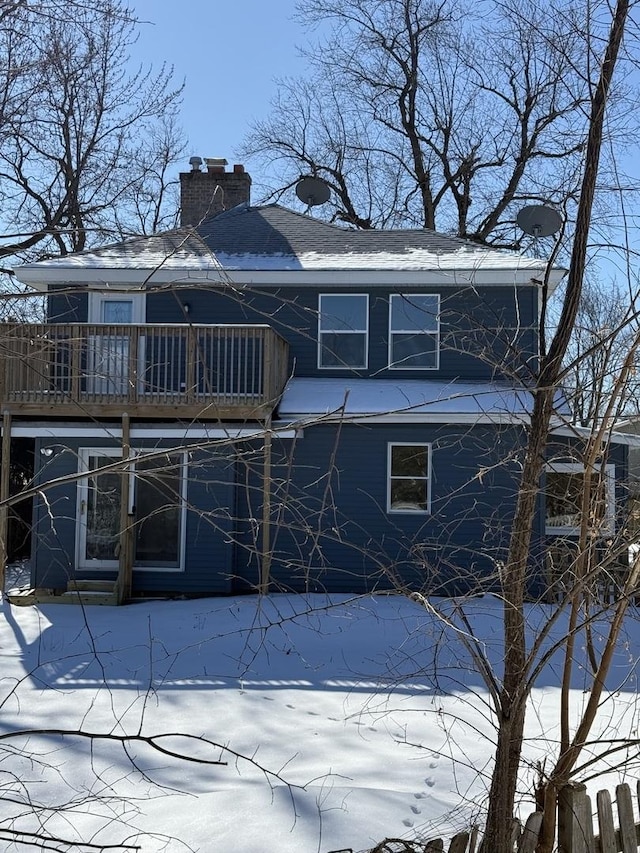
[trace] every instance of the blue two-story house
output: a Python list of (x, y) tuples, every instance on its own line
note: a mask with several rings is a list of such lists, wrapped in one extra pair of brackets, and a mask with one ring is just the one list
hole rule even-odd
[[(231, 172), (215, 160), (207, 170), (182, 174), (182, 226), (174, 231), (23, 266), (16, 273), (21, 282), (46, 294), (46, 323), (6, 325), (2, 332), (5, 357), (1, 390), (5, 436), (30, 436), (35, 443), (37, 497), (33, 501), (32, 587), (53, 596), (78, 588), (124, 600), (142, 594), (219, 594), (256, 590), (320, 590), (350, 592), (409, 587), (437, 594), (490, 588), (501, 567), (516, 495), (519, 464), (531, 402), (527, 387), (536, 368), (543, 262), (424, 230), (354, 231), (276, 206), (250, 206), (250, 177), (237, 165)], [(542, 554), (549, 534), (570, 532), (576, 523), (567, 485), (582, 473), (570, 454), (549, 473), (563, 488), (548, 508), (542, 495), (533, 552)], [(613, 518), (616, 478), (624, 474), (624, 447), (612, 452), (605, 516)], [(564, 273), (553, 269), (548, 285), (555, 288)]]

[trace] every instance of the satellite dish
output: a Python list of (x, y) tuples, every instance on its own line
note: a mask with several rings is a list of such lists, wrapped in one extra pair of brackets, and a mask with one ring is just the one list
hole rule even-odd
[(322, 179), (315, 177), (305, 177), (298, 182), (295, 189), (297, 197), (304, 203), (310, 207), (320, 205), (326, 203), (330, 197), (330, 191), (329, 187)]
[(535, 237), (547, 237), (553, 235), (561, 228), (562, 222), (562, 217), (558, 211), (550, 207), (543, 205), (531, 205), (523, 208), (518, 214), (516, 220), (519, 227), (526, 233)]

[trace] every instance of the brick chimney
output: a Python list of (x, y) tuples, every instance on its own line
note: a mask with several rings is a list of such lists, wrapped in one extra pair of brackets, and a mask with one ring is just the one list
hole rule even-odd
[(204, 219), (218, 214), (242, 203), (250, 203), (251, 177), (240, 164), (234, 165), (232, 171), (226, 172), (227, 159), (221, 158), (204, 158), (205, 171), (201, 171), (202, 157), (191, 157), (190, 164), (193, 169), (189, 172), (180, 173), (181, 196), (180, 221), (181, 226), (194, 226)]

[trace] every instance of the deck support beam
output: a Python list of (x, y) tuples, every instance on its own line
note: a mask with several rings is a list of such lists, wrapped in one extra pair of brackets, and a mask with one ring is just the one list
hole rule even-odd
[(118, 578), (116, 583), (117, 603), (121, 604), (130, 599), (132, 592), (133, 546), (133, 517), (131, 511), (131, 472), (130, 419), (127, 413), (122, 414), (122, 458), (123, 462), (121, 478), (120, 534), (120, 545)]
[(0, 591), (4, 592), (6, 569), (8, 557), (8, 528), (9, 508), (7, 504), (10, 488), (10, 457), (12, 416), (9, 410), (3, 410), (3, 424), (0, 477)]
[(264, 450), (263, 475), (263, 509), (261, 543), (261, 567), (259, 591), (261, 595), (267, 594), (269, 589), (271, 564), (271, 473), (272, 439), (271, 418), (269, 417), (265, 423)]

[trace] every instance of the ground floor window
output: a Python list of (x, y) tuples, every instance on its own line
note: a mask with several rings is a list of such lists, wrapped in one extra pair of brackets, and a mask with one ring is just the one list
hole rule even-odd
[[(150, 456), (143, 451), (136, 451), (129, 472), (129, 504), (127, 508), (127, 523), (131, 525), (134, 548), (134, 567), (155, 569), (178, 570), (182, 568), (184, 547), (185, 471), (185, 452), (174, 452)], [(111, 569), (119, 562), (123, 478), (119, 466), (120, 452), (114, 449), (80, 449), (80, 470), (87, 472), (87, 477), (79, 482), (78, 523), (78, 566), (88, 569)]]
[(387, 512), (419, 513), (428, 513), (430, 509), (430, 488), (431, 444), (398, 443), (389, 443), (388, 448)]
[[(545, 527), (547, 535), (562, 535), (577, 536), (580, 532), (585, 484), (585, 470), (583, 464), (568, 463), (552, 463), (546, 466), (545, 509)], [(607, 465), (593, 470), (590, 476), (590, 493), (588, 502), (590, 530), (601, 536), (612, 535), (615, 525), (615, 466)]]

